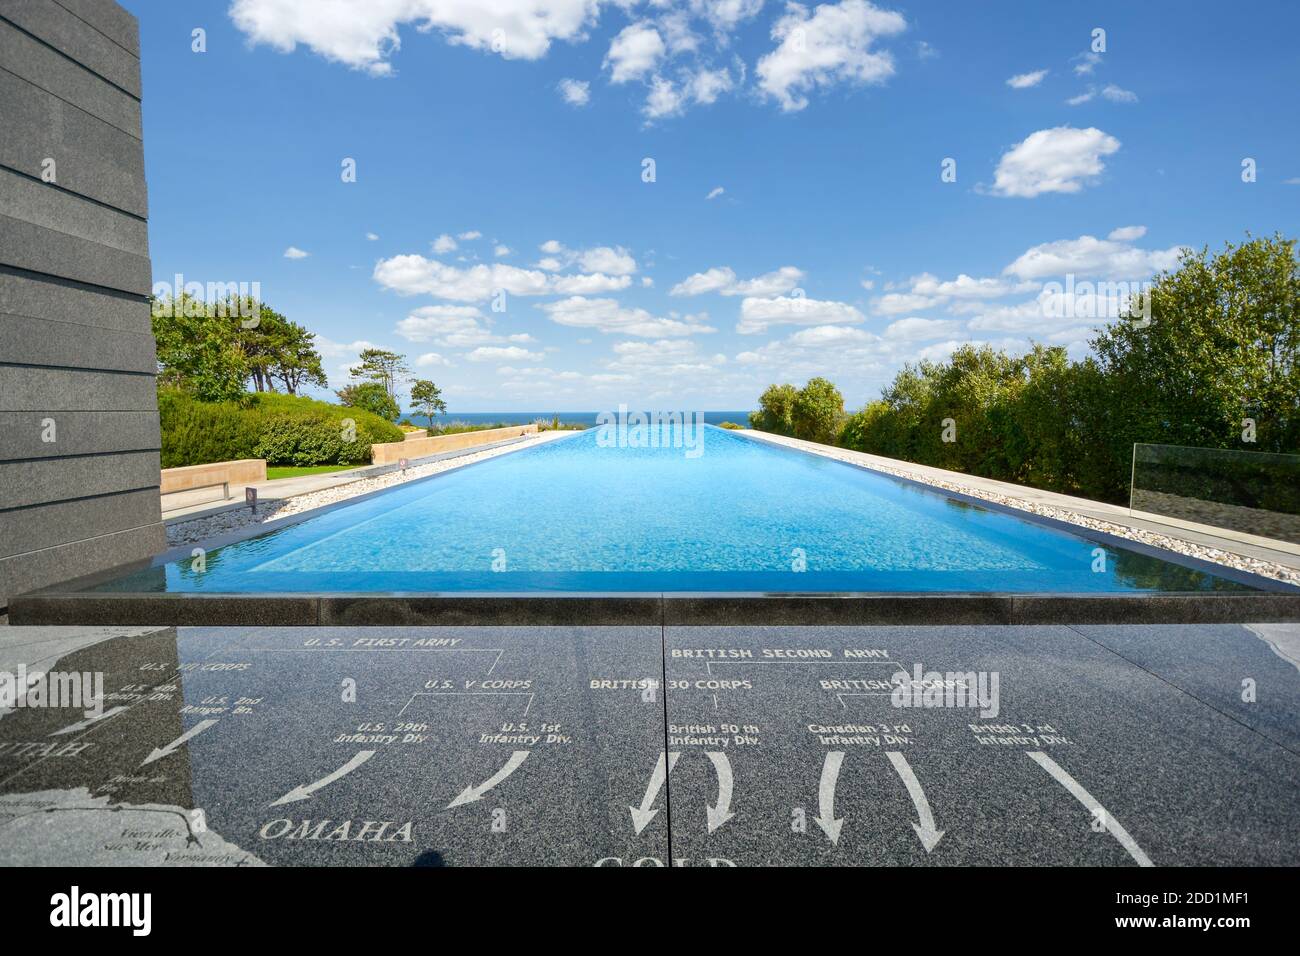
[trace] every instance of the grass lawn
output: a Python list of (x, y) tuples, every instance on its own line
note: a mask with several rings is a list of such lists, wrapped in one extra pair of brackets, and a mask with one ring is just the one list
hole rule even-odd
[(351, 470), (365, 466), (361, 465), (321, 465), (317, 466), (294, 467), (290, 466), (267, 466), (267, 480), (274, 480), (299, 477), (309, 475), (321, 474)]

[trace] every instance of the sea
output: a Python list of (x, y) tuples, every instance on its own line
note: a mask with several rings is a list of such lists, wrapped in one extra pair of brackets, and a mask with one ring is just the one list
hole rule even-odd
[[(499, 424), (507, 425), (528, 424), (538, 420), (550, 421), (558, 415), (561, 423), (595, 427), (600, 411), (586, 411), (466, 412), (450, 410), (444, 415), (434, 417), (436, 422), (444, 423), (459, 422), (467, 424)], [(704, 411), (699, 413), (706, 424), (718, 425), (724, 422), (730, 422), (748, 427), (749, 411)], [(428, 420), (417, 412), (407, 411), (402, 414), (414, 423), (421, 424)]]

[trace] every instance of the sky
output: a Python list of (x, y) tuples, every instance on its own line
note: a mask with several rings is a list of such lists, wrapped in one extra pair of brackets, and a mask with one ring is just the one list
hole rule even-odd
[(442, 386), (450, 411), (753, 408), (767, 384), (830, 377), (852, 410), (875, 398), (905, 362), (943, 358), (968, 341), (1021, 352), (1037, 341), (1086, 355), (1088, 337), (1160, 270), (1175, 267), (1180, 250), (1296, 230), (1300, 202), (1299, 3), (1269, 2), (1243, 7), (1207, 2), (841, 2), (803, 5), (759, 0), (122, 0), (141, 22), (146, 163), (154, 282), (257, 283), (265, 303), (315, 332), (332, 389), (344, 385), (359, 350), (374, 345), (406, 354), (413, 374)]

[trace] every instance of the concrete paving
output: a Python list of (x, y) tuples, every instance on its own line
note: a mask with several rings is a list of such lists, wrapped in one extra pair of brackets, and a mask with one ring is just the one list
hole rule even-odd
[(1300, 675), (1294, 656), (1298, 625), (1107, 627), (428, 627), (0, 628), (0, 673), (23, 676), (32, 705), (62, 677), (101, 675), (102, 709), (65, 699), (0, 712), (0, 864), (741, 866), (746, 865), (1300, 865)]

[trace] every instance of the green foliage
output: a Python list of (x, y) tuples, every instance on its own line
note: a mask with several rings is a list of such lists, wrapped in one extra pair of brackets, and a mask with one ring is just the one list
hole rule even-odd
[[(173, 389), (159, 389), (159, 404), (162, 440), (162, 468), (268, 456), (260, 452), (270, 452), (269, 464), (311, 465), (369, 462), (371, 443), (401, 441), (404, 435), (398, 427), (361, 409), (346, 408), (303, 397), (271, 393), (252, 394), (239, 401), (212, 403), (198, 401), (190, 394)], [(288, 431), (292, 437), (279, 442), (269, 432)], [(347, 440), (354, 430), (355, 439)], [(314, 456), (333, 455), (310, 460)], [(300, 427), (298, 421), (310, 423)]]
[(335, 392), (343, 405), (368, 412), (390, 422), (394, 422), (400, 415), (400, 408), (395, 400), (379, 382), (365, 382), (358, 384), (350, 384)]
[(774, 385), (768, 387), (761, 395), (759, 401), (759, 410), (750, 414), (750, 423), (753, 428), (771, 433), (789, 436), (794, 434), (793, 410), (798, 391), (792, 384)]
[(728, 421), (724, 421), (720, 423), (719, 427), (728, 430), (743, 430), (745, 426)]
[(314, 334), (258, 301), (233, 297), (209, 304), (184, 294), (177, 298), (155, 301), (152, 311), (152, 328), (157, 347), (160, 386), (185, 391), (206, 402), (241, 401), (246, 383), (251, 380), (257, 392), (274, 391), (277, 384), (292, 396), (305, 385), (327, 386), (321, 358), (314, 345)]
[(430, 380), (416, 380), (412, 385), (410, 392), (411, 403), (414, 410), (425, 416), (429, 423), (429, 429), (433, 428), (433, 419), (435, 415), (446, 413), (446, 403), (441, 397), (441, 390)]
[(840, 433), (844, 418), (844, 404), (842, 395), (836, 387), (825, 378), (814, 377), (797, 393), (791, 409), (791, 417), (794, 437), (805, 440), (833, 445)]
[(202, 401), (220, 402), (240, 400), (251, 368), (247, 357), (238, 345), (239, 318), (183, 294), (177, 298), (153, 302), (151, 325), (156, 345), (160, 386), (185, 390)]
[[(1062, 348), (1035, 345), (1027, 355), (1011, 356), (986, 347), (960, 347), (947, 362), (922, 362), (902, 368), (880, 397), (847, 419), (837, 437), (843, 447), (1106, 501), (1127, 502), (1134, 442), (1288, 453), (1300, 451), (1300, 273), (1294, 241), (1276, 236), (1228, 246), (1218, 254), (1185, 252), (1177, 271), (1156, 277), (1148, 299), (1150, 323), (1135, 310), (1103, 329), (1091, 343), (1095, 356), (1073, 363)], [(783, 434), (819, 429), (835, 399), (821, 383), (813, 400), (812, 382), (795, 396), (790, 385), (768, 387), (752, 420), (755, 427)], [(1279, 495), (1261, 479), (1252, 479), (1250, 494), (1262, 500)], [(1256, 443), (1243, 442), (1243, 418), (1256, 422)], [(1187, 486), (1192, 479), (1170, 471), (1169, 482)]]

